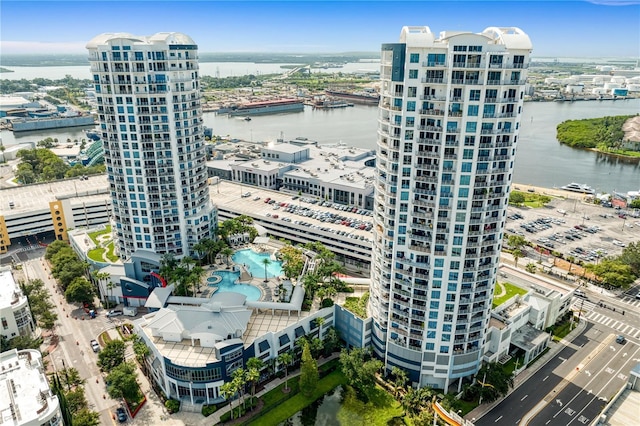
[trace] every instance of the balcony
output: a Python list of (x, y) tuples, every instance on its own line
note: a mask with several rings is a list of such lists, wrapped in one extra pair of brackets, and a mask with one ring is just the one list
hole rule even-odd
[(422, 78), (421, 81), (423, 83), (432, 83), (441, 84), (445, 82), (444, 78), (436, 78), (424, 77), (426, 78)]

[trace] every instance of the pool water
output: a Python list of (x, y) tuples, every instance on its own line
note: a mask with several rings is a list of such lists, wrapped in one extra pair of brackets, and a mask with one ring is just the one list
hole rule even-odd
[[(236, 251), (232, 258), (235, 263), (241, 265), (243, 264), (247, 266), (249, 270), (254, 277), (265, 278), (273, 278), (282, 275), (282, 262), (271, 260), (270, 254), (264, 253), (258, 253), (250, 249)], [(262, 263), (264, 259), (269, 259), (270, 263), (267, 267), (267, 277), (265, 277), (265, 265)]]
[[(206, 279), (209, 281), (209, 286), (218, 288), (217, 292), (236, 292), (245, 295), (249, 301), (255, 301), (260, 299), (261, 293), (259, 289), (251, 285), (241, 284), (235, 284), (239, 277), (239, 272), (225, 271), (212, 272), (212, 277)], [(213, 275), (221, 277), (221, 281), (216, 284), (211, 283), (218, 280)]]

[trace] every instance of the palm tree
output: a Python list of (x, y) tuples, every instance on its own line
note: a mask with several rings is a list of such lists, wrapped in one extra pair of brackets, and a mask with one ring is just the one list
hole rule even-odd
[(248, 360), (246, 364), (247, 368), (247, 381), (250, 381), (252, 385), (251, 396), (252, 394), (252, 408), (253, 406), (253, 398), (255, 395), (255, 391), (256, 385), (259, 381), (260, 377), (260, 372), (266, 365), (261, 359), (256, 357), (253, 357)]
[(284, 391), (287, 392), (290, 390), (288, 386), (288, 367), (293, 361), (293, 357), (290, 352), (287, 352), (280, 354), (277, 358), (278, 363), (285, 366), (285, 384)]
[[(104, 280), (106, 280), (110, 278), (110, 274), (105, 272), (96, 272), (94, 275), (95, 279), (97, 279), (99, 284), (100, 291), (103, 300), (103, 304), (106, 306), (107, 305), (106, 298), (106, 294), (103, 293), (102, 288), (100, 284)], [(114, 285), (111, 282), (112, 286)]]
[(572, 267), (575, 261), (575, 257), (573, 256), (567, 256), (567, 258), (566, 258), (570, 263), (570, 264), (569, 268), (568, 273), (571, 273)]
[(221, 253), (224, 257), (225, 255), (225, 260), (227, 268), (228, 270), (230, 266), (229, 262), (230, 260), (230, 258), (234, 252), (231, 248), (227, 246), (221, 250)]
[(227, 400), (229, 400), (231, 416), (231, 419), (233, 419), (233, 413), (232, 398), (235, 394), (237, 390), (236, 387), (236, 383), (233, 382), (235, 381), (230, 381), (225, 383), (220, 387), (220, 391), (223, 397)]
[(406, 383), (408, 379), (406, 372), (398, 367), (393, 366), (391, 370), (391, 374), (392, 374), (394, 378), (393, 385), (394, 391), (394, 395), (397, 399), (399, 397), (402, 390), (404, 390)]
[[(232, 374), (233, 379), (232, 381), (236, 383), (236, 387), (239, 391), (242, 402), (243, 408), (245, 404), (244, 392), (245, 394), (245, 386), (247, 382), (244, 368), (237, 368)], [(239, 409), (239, 417), (241, 415)]]
[(254, 401), (256, 383), (257, 383), (260, 377), (260, 373), (258, 369), (256, 368), (249, 368), (246, 372), (245, 377), (246, 381), (251, 383), (251, 406), (253, 409), (253, 399)]
[(518, 260), (524, 256), (524, 253), (519, 249), (514, 249), (512, 252), (512, 254), (514, 258), (515, 263), (515, 267), (517, 268)]
[(267, 283), (268, 281), (268, 273), (267, 269), (268, 267), (271, 263), (270, 259), (266, 258), (262, 260), (262, 264), (264, 265), (265, 271), (265, 275), (264, 282)]

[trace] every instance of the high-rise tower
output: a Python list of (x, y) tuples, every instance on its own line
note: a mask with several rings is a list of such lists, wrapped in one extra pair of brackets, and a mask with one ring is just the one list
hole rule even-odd
[(190, 253), (190, 248), (202, 238), (211, 236), (214, 225), (215, 214), (209, 195), (205, 157), (197, 46), (191, 38), (181, 33), (160, 33), (150, 36), (136, 36), (124, 33), (107, 33), (95, 37), (87, 45), (98, 106), (98, 120), (104, 145), (104, 153), (111, 193), (114, 218), (121, 257), (126, 260), (137, 250), (153, 251), (160, 254), (171, 253), (179, 257)]
[(377, 183), (374, 207), (374, 234), (370, 307), (374, 319), (373, 348), (388, 368), (399, 366), (408, 372), (411, 380), (421, 385), (447, 389), (456, 379), (473, 376), (480, 367), (490, 313), (511, 182), (531, 44), (528, 36), (517, 28), (488, 28), (481, 33), (443, 32), (437, 37), (426, 27), (403, 27), (399, 43), (382, 45), (381, 68), (381, 97), (378, 122)]

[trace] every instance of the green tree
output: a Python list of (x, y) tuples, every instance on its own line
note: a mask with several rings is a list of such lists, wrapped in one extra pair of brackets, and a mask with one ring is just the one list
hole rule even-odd
[(122, 364), (125, 360), (125, 343), (120, 340), (111, 340), (105, 344), (104, 349), (98, 353), (98, 365), (102, 371), (110, 371), (118, 365)]
[(525, 195), (518, 191), (513, 191), (510, 193), (509, 200), (509, 204), (511, 204), (517, 206), (524, 204), (525, 200)]
[(499, 363), (493, 363), (489, 364), (485, 364), (479, 371), (476, 376), (477, 381), (480, 386), (480, 394), (483, 402), (491, 402), (507, 394), (509, 390), (513, 387), (514, 381), (513, 372), (507, 372)]
[(83, 277), (77, 277), (72, 281), (66, 289), (65, 294), (65, 299), (70, 303), (75, 303), (92, 302), (95, 294), (95, 289), (87, 279)]
[(265, 274), (264, 283), (268, 282), (268, 267), (271, 263), (271, 262), (267, 257), (260, 262), (264, 265)]
[(282, 366), (284, 366), (285, 374), (285, 385), (284, 389), (285, 391), (289, 391), (288, 382), (288, 368), (293, 361), (293, 357), (290, 352), (286, 352), (281, 354), (277, 357), (278, 364)]
[(233, 417), (233, 398), (237, 391), (236, 385), (238, 384), (233, 381), (229, 381), (220, 386), (220, 391), (224, 399), (229, 401), (230, 410), (231, 414), (231, 419), (235, 418)]
[(302, 352), (300, 382), (300, 390), (306, 397), (310, 397), (316, 389), (319, 379), (318, 367), (316, 360), (312, 357), (309, 343), (305, 341)]
[[(246, 363), (247, 369), (247, 379), (251, 384), (251, 393), (252, 397), (256, 396), (255, 395), (255, 390), (256, 386), (260, 379), (260, 374), (261, 370), (265, 367), (265, 363), (259, 358), (255, 357), (251, 357)], [(253, 397), (251, 402), (253, 403)]]
[(370, 350), (361, 348), (352, 348), (351, 350), (343, 349), (340, 355), (340, 363), (344, 374), (348, 383), (355, 388), (359, 395), (364, 401), (368, 401), (370, 392), (375, 387), (375, 375), (383, 368), (383, 363), (380, 361), (371, 357)]
[(68, 407), (72, 414), (75, 414), (81, 410), (86, 409), (88, 405), (83, 387), (78, 387), (66, 393), (66, 399)]
[(76, 413), (73, 417), (72, 422), (74, 426), (100, 426), (100, 418), (99, 413), (90, 410), (86, 408)]
[(592, 271), (598, 278), (601, 283), (610, 286), (626, 289), (633, 283), (636, 277), (633, 273), (632, 268), (628, 265), (623, 263), (616, 259), (604, 259), (598, 264), (593, 266)]
[(512, 255), (514, 258), (515, 266), (517, 269), (518, 260), (524, 256), (524, 254), (520, 249), (516, 249), (512, 251)]
[[(631, 242), (624, 248), (621, 254), (618, 259), (622, 264), (626, 264), (630, 267), (632, 272), (636, 277), (640, 276), (640, 242)], [(639, 199), (635, 200), (640, 202), (640, 199)]]
[(392, 383), (394, 391), (394, 396), (398, 399), (401, 393), (405, 388), (406, 382), (407, 384), (408, 379), (407, 375), (405, 371), (394, 365), (391, 369), (391, 376), (394, 378)]
[(127, 400), (136, 400), (140, 393), (139, 385), (138, 385), (136, 377), (136, 368), (131, 362), (122, 362), (111, 369), (106, 379), (109, 384), (107, 390), (110, 396), (115, 399), (120, 398), (124, 398)]
[(227, 268), (227, 270), (230, 266), (230, 259), (234, 252), (231, 248), (227, 246), (228, 247), (223, 248), (220, 253), (225, 257), (225, 261)]
[(77, 369), (72, 367), (68, 367), (68, 368), (60, 370), (58, 374), (59, 374), (60, 381), (63, 386), (67, 388), (73, 388), (78, 387), (84, 384), (87, 381), (81, 377)]
[(514, 249), (520, 249), (524, 246), (528, 244), (527, 243), (526, 239), (522, 236), (518, 235), (510, 235), (507, 239), (507, 244)]
[(640, 198), (635, 198), (629, 205), (629, 207), (633, 209), (640, 209)]
[(525, 270), (530, 273), (535, 274), (537, 267), (535, 263), (531, 262), (530, 262), (525, 266)]

